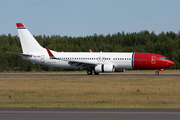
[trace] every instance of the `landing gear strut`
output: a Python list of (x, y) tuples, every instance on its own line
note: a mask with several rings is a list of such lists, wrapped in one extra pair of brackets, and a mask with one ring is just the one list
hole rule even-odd
[(158, 75), (159, 75), (159, 71), (156, 71), (155, 74)]
[(88, 70), (87, 73), (87, 75), (92, 75), (92, 70)]

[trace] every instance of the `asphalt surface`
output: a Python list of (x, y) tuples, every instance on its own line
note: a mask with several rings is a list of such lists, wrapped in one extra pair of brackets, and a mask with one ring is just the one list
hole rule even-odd
[(180, 77), (180, 74), (162, 74), (158, 75), (152, 74), (103, 74), (95, 75), (79, 74), (0, 74), (0, 77), (98, 77), (96, 76), (101, 77)]
[(114, 109), (116, 110), (110, 109), (64, 109), (0, 109), (0, 119), (3, 120), (51, 120), (49, 119), (56, 120), (121, 120), (119, 119), (126, 120), (180, 120), (180, 110), (122, 110)]

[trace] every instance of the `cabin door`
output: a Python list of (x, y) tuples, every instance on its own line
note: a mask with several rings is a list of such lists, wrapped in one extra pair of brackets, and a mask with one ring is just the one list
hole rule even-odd
[(41, 55), (41, 63), (44, 63), (44, 59), (45, 59), (44, 55)]

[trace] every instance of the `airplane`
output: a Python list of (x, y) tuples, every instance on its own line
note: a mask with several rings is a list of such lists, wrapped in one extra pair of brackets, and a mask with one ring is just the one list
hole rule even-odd
[(92, 75), (94, 70), (94, 75), (99, 75), (99, 73), (123, 72), (126, 70), (156, 70), (155, 74), (159, 76), (159, 71), (162, 71), (169, 67), (174, 65), (174, 62), (170, 60), (164, 56), (158, 54), (150, 53), (125, 52), (101, 52), (103, 51), (97, 52), (58, 52), (51, 50), (50, 51), (47, 47), (46, 49), (41, 46), (22, 23), (16, 23), (17, 28), (20, 40), (23, 53), (9, 52), (7, 53), (9, 53), (21, 56), (24, 60), (30, 61), (31, 63), (38, 64), (50, 67), (60, 68), (67, 69), (86, 70), (87, 71), (87, 75)]

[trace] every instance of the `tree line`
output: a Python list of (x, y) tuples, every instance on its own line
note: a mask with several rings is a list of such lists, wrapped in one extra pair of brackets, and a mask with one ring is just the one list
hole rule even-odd
[[(52, 50), (60, 52), (60, 51), (69, 52), (88, 52), (89, 49), (92, 49), (93, 52), (97, 52), (101, 51), (106, 52), (137, 52), (154, 53), (163, 55), (167, 57), (171, 60), (175, 62), (175, 65), (170, 68), (171, 69), (179, 69), (180, 67), (180, 30), (179, 33), (169, 32), (165, 32), (167, 33), (161, 32), (161, 33), (157, 35), (153, 32), (150, 33), (149, 31), (145, 30), (145, 31), (130, 33), (119, 32), (111, 35), (110, 34), (106, 35), (98, 35), (95, 33), (94, 35), (82, 37), (70, 37), (66, 36), (54, 35), (49, 36), (43, 35), (34, 36), (37, 41), (44, 47), (47, 47)], [(13, 36), (10, 34), (6, 35), (2, 34), (4, 35), (0, 35), (0, 72), (7, 71), (58, 71), (63, 69), (52, 68), (33, 64), (29, 62), (22, 59), (18, 56), (6, 53), (6, 51), (17, 52), (21, 53), (22, 51), (20, 41), (18, 36)]]

